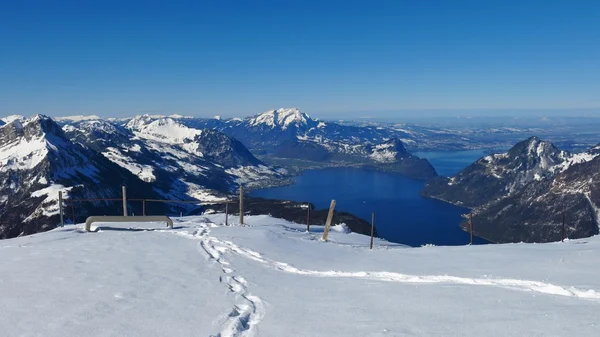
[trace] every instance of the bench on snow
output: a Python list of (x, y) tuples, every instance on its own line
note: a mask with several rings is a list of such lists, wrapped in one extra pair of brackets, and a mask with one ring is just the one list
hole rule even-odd
[(127, 222), (166, 222), (168, 227), (173, 228), (173, 221), (167, 216), (91, 216), (86, 219), (85, 226), (85, 230), (90, 233), (91, 229), (91, 224), (95, 222), (118, 222), (122, 223)]

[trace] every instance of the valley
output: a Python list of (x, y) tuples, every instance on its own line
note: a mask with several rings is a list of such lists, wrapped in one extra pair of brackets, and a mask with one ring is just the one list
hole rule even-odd
[[(432, 209), (410, 206), (399, 213), (408, 228), (420, 228), (424, 232), (409, 239), (400, 237), (384, 228), (395, 222), (393, 213), (384, 217), (379, 231), (384, 238), (417, 246), (424, 244), (463, 244), (464, 239), (436, 239), (427, 233), (443, 227), (455, 230), (466, 225), (461, 216), (471, 211), (477, 224), (476, 234), (495, 242), (533, 241), (556, 241), (562, 213), (556, 210), (559, 203), (569, 215), (569, 237), (584, 237), (597, 233), (595, 179), (593, 175), (598, 149), (592, 145), (586, 152), (568, 152), (536, 137), (512, 143), (516, 139), (532, 132), (539, 132), (573, 148), (581, 148), (599, 137), (590, 127), (596, 120), (580, 126), (563, 119), (546, 120), (547, 128), (534, 128), (531, 121), (520, 121), (520, 126), (508, 124), (483, 124), (475, 120), (459, 125), (449, 121), (424, 125), (369, 121), (320, 121), (296, 109), (276, 109), (245, 118), (197, 118), (178, 115), (142, 115), (129, 118), (103, 118), (96, 116), (78, 116), (51, 118), (39, 115), (30, 118), (11, 116), (0, 119), (0, 160), (0, 187), (2, 191), (0, 218), (0, 237), (11, 237), (44, 231), (56, 227), (58, 211), (56, 191), (64, 190), (66, 199), (114, 197), (119, 195), (119, 186), (126, 185), (136, 191), (131, 197), (180, 200), (196, 200), (200, 203), (221, 203), (236, 193), (240, 185), (257, 196), (314, 203), (319, 208), (326, 208), (328, 203), (312, 195), (295, 194), (294, 190), (302, 187), (302, 175), (319, 176), (323, 172), (337, 172), (329, 177), (314, 178), (309, 188), (320, 197), (330, 194), (324, 182), (355, 172), (363, 178), (334, 187), (340, 196), (332, 195), (324, 199), (341, 198), (352, 195), (351, 190), (343, 192), (348, 184), (370, 184), (367, 176), (379, 171), (396, 191), (409, 190), (412, 201), (421, 200), (419, 195), (459, 206), (449, 217), (435, 205)], [(372, 195), (362, 193), (362, 205), (350, 200), (342, 209), (368, 221), (380, 197), (376, 192)], [(118, 205), (96, 201), (77, 210), (81, 216), (98, 212), (121, 213)], [(186, 214), (202, 210), (193, 204), (164, 204), (156, 213)], [(403, 200), (403, 191), (386, 197), (393, 203), (383, 208), (383, 215)], [(128, 212), (141, 214), (140, 205), (128, 204)], [(581, 186), (575, 191), (565, 181)], [(464, 237), (464, 232), (458, 232), (455, 237)], [(429, 215), (441, 216), (441, 222)], [(567, 132), (557, 133), (562, 126)], [(536, 204), (530, 203), (535, 194)]]

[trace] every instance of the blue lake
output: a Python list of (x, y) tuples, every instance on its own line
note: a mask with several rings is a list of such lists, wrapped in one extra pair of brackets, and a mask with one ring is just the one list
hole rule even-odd
[[(425, 182), (410, 179), (398, 174), (355, 168), (330, 168), (318, 170), (310, 170), (295, 178), (293, 185), (254, 191), (250, 195), (259, 197), (311, 202), (318, 208), (328, 208), (332, 198), (337, 200), (336, 210), (349, 212), (370, 221), (372, 212), (375, 212), (375, 222), (379, 235), (389, 241), (415, 246), (428, 244), (443, 245), (463, 245), (469, 243), (469, 235), (458, 227), (462, 214), (469, 213), (468, 209), (461, 208), (442, 202), (421, 197), (419, 193)], [(450, 175), (456, 173), (483, 155), (483, 151), (463, 151), (459, 152), (439, 153), (433, 152), (416, 154), (429, 159), (441, 175)], [(486, 243), (481, 239), (476, 239), (476, 244)]]

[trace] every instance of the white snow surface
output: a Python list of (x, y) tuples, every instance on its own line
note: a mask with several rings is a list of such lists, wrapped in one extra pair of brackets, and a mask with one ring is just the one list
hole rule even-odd
[(75, 116), (71, 116), (55, 117), (53, 118), (54, 120), (63, 122), (66, 121), (78, 122), (83, 121), (89, 121), (102, 119), (103, 118), (96, 115), (73, 115)]
[(292, 124), (303, 125), (307, 125), (308, 121), (310, 118), (307, 114), (300, 112), (300, 110), (296, 108), (281, 108), (274, 110), (270, 110), (250, 119), (249, 124), (253, 126), (263, 124), (273, 127), (279, 126), (284, 130), (288, 128)]
[(0, 118), (3, 122), (7, 124), (12, 122), (16, 120), (19, 121), (24, 121), (26, 118), (24, 116), (20, 115), (12, 115), (8, 116)]
[(189, 142), (202, 133), (202, 130), (190, 128), (182, 124), (171, 118), (164, 118), (154, 119), (150, 116), (145, 115), (135, 117), (125, 125), (125, 127), (131, 129), (137, 137), (173, 144), (179, 144), (185, 142)]
[(384, 144), (379, 144), (374, 147), (371, 155), (369, 156), (376, 161), (385, 163), (392, 162), (396, 161), (397, 151), (393, 150), (394, 146), (392, 143), (382, 143)]
[[(122, 153), (118, 148), (109, 147), (101, 154), (108, 159), (122, 167), (128, 170), (132, 173), (137, 176), (144, 181), (148, 182), (152, 182), (156, 180), (156, 178), (154, 175), (154, 169), (152, 166), (139, 164), (132, 160), (127, 156)], [(137, 147), (139, 152), (139, 145), (135, 144)]]
[(99, 224), (92, 233), (83, 232), (81, 224), (25, 237), (0, 241), (0, 325), (5, 336), (404, 336), (597, 336), (600, 305), (600, 277), (597, 267), (600, 262), (600, 240), (596, 237), (562, 243), (410, 248), (375, 239), (375, 250), (368, 250), (369, 237), (341, 230), (331, 231), (329, 243), (321, 241), (322, 228), (314, 226), (309, 234), (303, 226), (265, 216), (246, 216), (247, 227), (238, 225), (234, 216), (229, 218), (229, 226), (224, 226), (224, 214), (207, 216), (175, 218), (175, 229), (167, 229), (161, 223)]
[(63, 191), (63, 199), (69, 199), (69, 193), (73, 187), (66, 187), (60, 184), (52, 184), (42, 189), (35, 191), (31, 193), (31, 197), (41, 197), (45, 196), (44, 200), (35, 210), (25, 221), (31, 220), (40, 216), (51, 216), (59, 213), (59, 191)]

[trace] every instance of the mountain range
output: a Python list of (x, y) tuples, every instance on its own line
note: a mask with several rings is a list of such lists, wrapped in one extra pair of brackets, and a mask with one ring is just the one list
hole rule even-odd
[[(524, 141), (518, 143), (507, 152), (490, 155), (480, 159), (453, 177), (438, 177), (427, 182), (422, 192), (424, 196), (439, 199), (456, 205), (471, 208), (475, 234), (495, 242), (538, 242), (557, 241), (562, 239), (562, 224), (565, 217), (565, 235), (569, 238), (580, 238), (598, 234), (600, 197), (600, 147), (595, 147), (583, 153), (575, 154), (559, 150), (554, 144), (532, 137)], [(460, 225), (465, 229), (469, 226), (466, 220)]]
[(214, 129), (238, 140), (260, 158), (269, 163), (284, 165), (293, 168), (315, 168), (329, 166), (358, 166), (398, 172), (410, 177), (425, 180), (438, 175), (428, 161), (418, 158), (407, 151), (404, 143), (416, 143), (416, 138), (410, 131), (377, 126), (356, 126), (316, 120), (295, 108), (293, 109), (276, 109), (243, 119), (239, 118), (224, 119), (220, 118), (207, 119), (191, 118), (177, 118), (179, 122), (190, 127), (201, 129), (206, 128)]
[[(435, 171), (429, 162), (409, 153), (400, 139), (383, 137), (375, 128), (329, 124), (312, 119), (296, 109), (278, 109), (241, 120), (201, 119), (178, 116), (140, 116), (124, 119), (103, 119), (96, 116), (76, 116), (53, 119), (42, 115), (32, 117), (12, 116), (0, 119), (0, 238), (30, 234), (54, 227), (58, 222), (58, 191), (64, 191), (66, 203), (74, 199), (119, 198), (121, 185), (128, 186), (128, 198), (184, 200), (196, 200), (200, 203), (224, 201), (240, 184), (250, 189), (286, 184), (294, 172), (276, 165), (277, 160), (264, 160), (278, 158), (280, 163), (311, 162), (315, 165), (348, 166), (364, 166), (399, 172), (413, 178), (424, 179), (436, 176)], [(119, 202), (109, 201), (78, 202), (68, 214), (67, 220), (79, 219), (90, 214), (119, 214), (123, 211)], [(188, 212), (199, 205), (153, 204), (146, 213)], [(128, 212), (141, 214), (141, 203), (129, 201)], [(253, 155), (258, 152), (263, 154), (258, 158)], [(321, 152), (322, 158), (313, 158)]]

